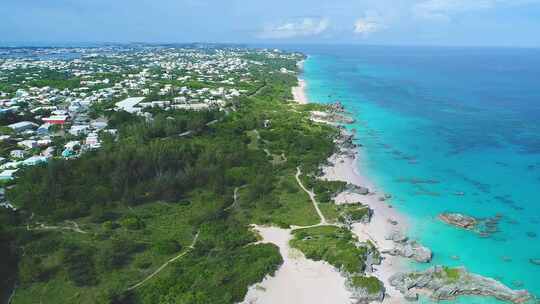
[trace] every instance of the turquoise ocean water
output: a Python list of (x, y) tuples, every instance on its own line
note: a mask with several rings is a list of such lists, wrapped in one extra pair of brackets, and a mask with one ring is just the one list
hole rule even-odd
[[(540, 297), (540, 266), (531, 263), (529, 259), (540, 259), (540, 50), (522, 49), (346, 46), (304, 46), (293, 48), (309, 55), (303, 75), (308, 84), (307, 92), (311, 101), (325, 103), (340, 100), (358, 121), (350, 127), (356, 129), (365, 157), (359, 167), (379, 186), (394, 196), (393, 205), (410, 219), (411, 229), (410, 234), (432, 249), (435, 254), (433, 263), (466, 267), (471, 271), (500, 280), (512, 288), (525, 288)], [(443, 224), (436, 217), (440, 212), (460, 212), (483, 218), (502, 215), (498, 231), (487, 238)], [(497, 303), (497, 301), (468, 297), (454, 302), (459, 303)], [(417, 268), (427, 267), (413, 264)]]

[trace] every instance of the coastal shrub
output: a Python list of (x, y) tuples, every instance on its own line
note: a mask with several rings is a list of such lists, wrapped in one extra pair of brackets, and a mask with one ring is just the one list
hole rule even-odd
[(18, 265), (19, 269), (19, 279), (20, 283), (24, 285), (42, 281), (46, 280), (48, 276), (49, 272), (42, 264), (42, 259), (38, 257), (28, 257), (22, 259)]
[(158, 253), (163, 254), (172, 254), (180, 251), (181, 250), (181, 246), (176, 240), (170, 239), (166, 239), (168, 240), (161, 240), (157, 242), (154, 246), (155, 249)]
[(98, 281), (92, 254), (91, 250), (87, 248), (82, 248), (76, 245), (68, 244), (63, 249), (62, 262), (65, 266), (68, 277), (76, 286), (89, 286), (97, 284)]
[(118, 239), (113, 239), (111, 243), (101, 248), (97, 253), (96, 260), (98, 265), (102, 271), (108, 271), (111, 269), (117, 269), (122, 267), (130, 263), (132, 258), (133, 254), (143, 251), (145, 248), (144, 244), (125, 238), (120, 238)]
[(366, 248), (357, 246), (355, 238), (349, 230), (332, 226), (321, 226), (323, 227), (310, 228), (298, 230), (293, 232), (294, 237), (290, 242), (291, 246), (298, 249), (304, 253), (306, 257), (317, 261), (324, 260), (338, 269), (342, 269), (350, 273), (356, 273), (364, 271), (365, 267), (365, 256), (367, 252)]
[(381, 292), (384, 287), (383, 283), (380, 281), (375, 277), (370, 277), (358, 275), (357, 275), (350, 278), (350, 281), (353, 286), (357, 288), (361, 288), (366, 290), (369, 294), (376, 294), (380, 292)]
[(119, 218), (119, 214), (115, 212), (105, 209), (98, 205), (94, 206), (91, 210), (90, 220), (95, 223), (103, 223), (107, 221), (113, 221)]
[(134, 230), (144, 229), (145, 225), (144, 223), (140, 218), (132, 216), (128, 216), (121, 220), (121, 226), (127, 229)]
[(352, 223), (367, 220), (371, 217), (372, 211), (369, 207), (360, 203), (354, 204), (346, 204), (338, 206), (339, 217), (339, 221), (343, 223)]
[(460, 270), (455, 268), (452, 268), (445, 266), (443, 268), (447, 278), (451, 281), (455, 281), (454, 282), (459, 280), (461, 275), (460, 274)]

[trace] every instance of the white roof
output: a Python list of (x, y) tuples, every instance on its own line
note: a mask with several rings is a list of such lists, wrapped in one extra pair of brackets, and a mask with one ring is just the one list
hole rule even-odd
[(134, 113), (134, 112), (138, 111), (138, 109), (134, 107), (145, 99), (145, 97), (131, 97), (126, 99), (115, 104), (117, 108), (119, 108), (130, 113)]
[(37, 127), (37, 124), (36, 124), (32, 122), (26, 121), (21, 121), (23, 122), (19, 122), (8, 125), (9, 128), (19, 128), (29, 126), (33, 126)]
[(66, 115), (52, 115), (50, 116), (42, 119), (45, 121), (46, 120), (65, 120), (69, 117)]
[(0, 173), (0, 176), (7, 177), (11, 177), (14, 173), (18, 171), (18, 169), (13, 169), (15, 170), (5, 170)]
[(200, 110), (209, 108), (209, 105), (204, 103), (196, 103), (192, 104), (185, 104), (173, 105), (172, 107), (176, 109), (193, 110)]

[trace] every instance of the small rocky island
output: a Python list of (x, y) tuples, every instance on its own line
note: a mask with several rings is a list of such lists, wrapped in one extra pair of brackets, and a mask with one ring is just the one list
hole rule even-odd
[(476, 219), (470, 216), (465, 215), (460, 213), (444, 213), (439, 215), (439, 219), (447, 224), (469, 230), (473, 230), (477, 225), (478, 223)]
[(464, 267), (454, 268), (450, 268), (442, 266), (436, 266), (422, 272), (398, 273), (389, 278), (389, 283), (403, 294), (407, 300), (412, 301), (419, 299), (417, 291), (423, 291), (428, 293), (432, 299), (437, 301), (444, 300), (451, 300), (463, 295), (473, 295), (493, 297), (499, 300), (514, 303), (525, 303), (530, 300), (532, 300), (532, 296), (526, 290), (513, 290), (499, 282), (493, 279), (470, 273)]
[(477, 218), (459, 213), (442, 213), (437, 217), (442, 221), (450, 225), (460, 228), (472, 231), (478, 233), (482, 237), (488, 237), (493, 234), (499, 231), (498, 226), (499, 222), (503, 216), (499, 214), (495, 216), (486, 218)]

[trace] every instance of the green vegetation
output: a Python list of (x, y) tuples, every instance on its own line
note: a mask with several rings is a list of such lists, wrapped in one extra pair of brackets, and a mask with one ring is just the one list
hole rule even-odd
[(452, 268), (445, 266), (443, 267), (446, 276), (449, 281), (451, 281), (455, 282), (459, 280), (461, 276), (461, 274), (460, 270), (456, 268)]
[(384, 287), (382, 283), (378, 279), (374, 277), (360, 276), (357, 275), (350, 278), (351, 285), (357, 288), (365, 289), (369, 294), (376, 294), (380, 292)]
[(334, 196), (345, 190), (346, 183), (341, 181), (328, 181), (319, 179), (311, 175), (309, 176), (303, 176), (303, 182), (308, 189), (313, 189), (313, 190), (317, 197), (317, 200), (321, 203), (331, 203)]
[(290, 242), (291, 246), (302, 251), (307, 258), (317, 261), (322, 260), (343, 271), (347, 277), (350, 285), (353, 287), (366, 289), (371, 294), (375, 294), (381, 291), (384, 287), (383, 283), (374, 277), (367, 277), (363, 275), (366, 267), (366, 261), (369, 255), (373, 258), (373, 262), (377, 263), (380, 259), (380, 255), (376, 248), (371, 242), (359, 243), (358, 241), (348, 229), (335, 226), (319, 226), (319, 227), (300, 229), (293, 231), (293, 238)]
[(382, 283), (377, 278), (373, 277), (358, 276), (354, 276), (350, 279), (351, 281), (353, 286), (358, 288), (362, 288), (366, 290), (370, 294), (376, 294), (380, 292), (384, 287)]
[(369, 221), (372, 214), (372, 210), (367, 206), (360, 203), (354, 204), (345, 204), (337, 206), (337, 208), (339, 215), (339, 222), (347, 224), (358, 222)]
[[(334, 150), (333, 139), (337, 132), (333, 127), (312, 123), (303, 107), (289, 105), (291, 87), (296, 84), (295, 76), (276, 72), (280, 67), (295, 68), (296, 59), (262, 59), (263, 65), (251, 71), (257, 81), (243, 86), (253, 94), (234, 99), (235, 110), (193, 112), (151, 109), (152, 121), (123, 112), (111, 112), (112, 102), (107, 102), (93, 109), (95, 116), (107, 116), (110, 126), (119, 130), (119, 138), (105, 137), (101, 149), (72, 160), (55, 159), (44, 165), (25, 168), (19, 171), (16, 186), (8, 190), (7, 198), (20, 209), (15, 213), (7, 215), (7, 227), (0, 228), (3, 258), (19, 268), (0, 269), (8, 278), (17, 272), (19, 286), (13, 299), (14, 304), (42, 302), (60, 303), (234, 303), (242, 300), (248, 287), (274, 272), (282, 262), (278, 248), (272, 245), (256, 244), (256, 236), (249, 229), (249, 224), (273, 224), (281, 226), (317, 224), (318, 217), (306, 193), (299, 188), (294, 177), (298, 165), (306, 174), (313, 174)], [(334, 242), (334, 251), (317, 251), (315, 247), (322, 245), (307, 243), (319, 254), (350, 270), (363, 268), (363, 249), (355, 247), (351, 234), (345, 230), (338, 230), (328, 235), (321, 232), (321, 241)], [(127, 290), (156, 271), (165, 265), (159, 273), (134, 290)], [(69, 75), (58, 75), (58, 81), (73, 81)], [(263, 120), (271, 120), (271, 128), (262, 128)], [(239, 188), (237, 202), (232, 198), (235, 188)], [(284, 155), (278, 163), (272, 155)], [(190, 136), (177, 136), (191, 130)], [(70, 84), (58, 83), (59, 88)], [(341, 238), (331, 241), (336, 234)]]
[(294, 237), (291, 241), (291, 246), (300, 250), (309, 258), (315, 260), (324, 260), (338, 269), (342, 269), (349, 273), (354, 273), (363, 272), (365, 268), (365, 258), (367, 251), (365, 247), (356, 246), (357, 241), (350, 231), (344, 228), (340, 228), (333, 226), (322, 226), (313, 228), (300, 229), (293, 232)]

